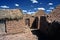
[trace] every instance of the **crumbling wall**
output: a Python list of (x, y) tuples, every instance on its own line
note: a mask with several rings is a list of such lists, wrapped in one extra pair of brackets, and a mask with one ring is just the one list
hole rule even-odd
[(30, 20), (30, 29), (32, 26), (33, 22), (35, 18), (33, 17), (31, 17)]
[(9, 20), (11, 21), (6, 21), (6, 25), (7, 33), (13, 33), (24, 32), (24, 26), (25, 28), (24, 23), (24, 21), (22, 20)]

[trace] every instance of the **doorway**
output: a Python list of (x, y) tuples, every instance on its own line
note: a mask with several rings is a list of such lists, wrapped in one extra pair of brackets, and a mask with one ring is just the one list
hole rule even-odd
[(38, 17), (35, 17), (35, 18), (32, 24), (31, 28), (34, 29), (38, 29), (38, 19), (39, 21)]
[(3, 20), (0, 20), (0, 33), (5, 33), (5, 22), (7, 21)]
[(28, 18), (26, 19), (25, 20), (25, 24), (28, 26), (30, 26), (30, 19)]

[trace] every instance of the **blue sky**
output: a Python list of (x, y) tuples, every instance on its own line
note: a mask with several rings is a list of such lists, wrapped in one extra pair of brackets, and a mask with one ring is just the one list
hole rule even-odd
[(0, 0), (0, 8), (5, 8), (12, 9), (16, 8), (23, 9), (21, 10), (25, 13), (30, 13), (28, 14), (34, 13), (39, 10), (43, 10), (47, 13), (51, 12), (51, 10), (53, 10), (56, 6), (60, 4), (60, 0)]

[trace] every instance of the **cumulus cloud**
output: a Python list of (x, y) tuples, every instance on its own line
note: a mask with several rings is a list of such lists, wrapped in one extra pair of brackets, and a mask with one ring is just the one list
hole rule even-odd
[(3, 5), (1, 6), (0, 7), (3, 8), (9, 8), (9, 6)]
[(34, 12), (27, 12), (27, 14), (32, 14), (36, 12)]
[(52, 12), (52, 10), (45, 10), (48, 12)]
[(33, 2), (31, 3), (38, 3), (38, 1), (36, 0), (29, 0)]
[(15, 6), (19, 6), (19, 4), (15, 4)]
[(27, 10), (22, 10), (23, 12), (27, 12)]
[(53, 5), (53, 3), (48, 3), (48, 5)]
[(28, 10), (29, 11), (25, 10), (22, 10), (23, 13), (32, 14), (36, 12), (32, 11)]
[(38, 10), (45, 10), (45, 8), (38, 8)]
[(50, 7), (49, 9), (54, 9), (54, 7)]

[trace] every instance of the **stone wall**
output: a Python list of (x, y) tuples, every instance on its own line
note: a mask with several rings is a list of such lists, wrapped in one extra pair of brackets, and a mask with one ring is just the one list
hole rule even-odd
[(31, 27), (33, 22), (35, 18), (31, 17), (30, 18), (30, 29)]
[(11, 21), (6, 21), (6, 25), (7, 33), (13, 33), (24, 32), (24, 21), (22, 20), (9, 20)]
[(35, 18), (30, 15), (26, 14), (26, 16), (25, 14), (23, 18), (25, 27), (26, 26), (25, 22), (27, 18), (28, 19), (30, 20), (30, 27), (29, 25), (30, 29)]

